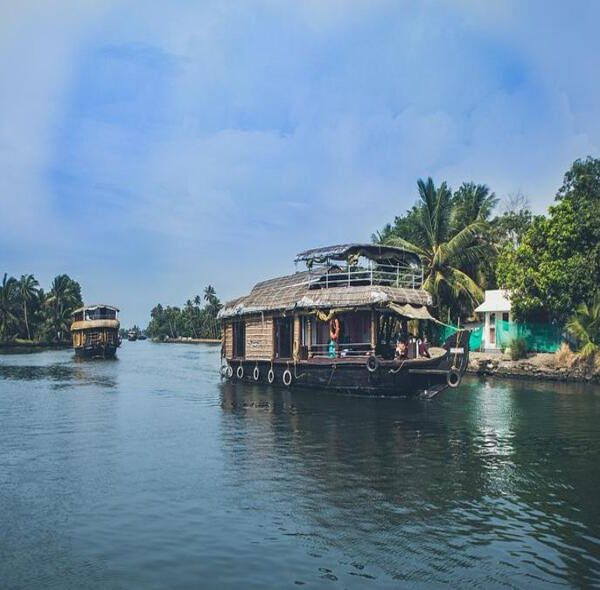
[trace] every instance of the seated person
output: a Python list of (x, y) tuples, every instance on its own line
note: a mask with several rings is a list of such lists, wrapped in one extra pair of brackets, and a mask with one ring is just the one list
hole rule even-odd
[(407, 346), (405, 341), (401, 339), (397, 342), (395, 353), (396, 358), (405, 359), (407, 358)]
[(429, 343), (426, 335), (425, 334), (421, 340), (420, 339), (419, 346), (418, 355), (421, 357), (431, 358), (431, 356), (429, 352)]

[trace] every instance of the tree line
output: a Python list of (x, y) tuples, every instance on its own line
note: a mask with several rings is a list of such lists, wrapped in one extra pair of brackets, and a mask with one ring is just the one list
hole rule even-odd
[(203, 296), (197, 295), (192, 299), (188, 299), (183, 307), (156, 305), (151, 311), (151, 318), (145, 333), (150, 337), (161, 340), (168, 338), (188, 337), (193, 338), (221, 338), (221, 328), (217, 315), (222, 306), (213, 286), (209, 285), (204, 289)]
[(438, 185), (430, 178), (418, 181), (416, 204), (372, 236), (373, 242), (403, 247), (420, 255), (425, 267), (425, 289), (431, 294), (438, 316), (454, 323), (472, 317), (475, 307), (483, 301), (485, 289), (503, 288), (509, 291), (516, 320), (542, 322), (567, 327), (590, 354), (598, 350), (600, 342), (600, 159), (576, 160), (566, 174), (546, 215), (534, 215), (526, 198), (519, 194), (505, 200), (502, 212), (496, 213), (500, 201), (486, 184), (463, 183), (454, 193), (445, 181)]
[(0, 286), (0, 342), (5, 343), (9, 342), (28, 341), (52, 344), (69, 343), (70, 339), (71, 314), (77, 308), (83, 305), (80, 284), (65, 274), (57, 275), (52, 282), (48, 291), (44, 291), (33, 274), (24, 274), (18, 279), (5, 273)]

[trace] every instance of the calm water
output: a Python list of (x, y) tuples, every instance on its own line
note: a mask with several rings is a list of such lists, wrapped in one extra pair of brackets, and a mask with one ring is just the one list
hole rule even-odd
[(219, 347), (124, 342), (117, 361), (76, 362), (69, 351), (0, 356), (0, 588), (273, 588), (290, 587), (323, 588), (484, 587), (582, 587), (600, 585), (600, 392), (591, 387), (474, 380), (432, 402), (341, 397), (313, 391), (286, 391), (221, 383), (218, 375)]

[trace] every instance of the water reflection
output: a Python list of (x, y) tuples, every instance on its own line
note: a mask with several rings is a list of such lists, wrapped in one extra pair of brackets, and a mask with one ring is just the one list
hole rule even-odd
[[(584, 585), (600, 580), (598, 564), (593, 557), (600, 545), (598, 503), (595, 491), (600, 483), (600, 472), (582, 450), (586, 445), (598, 453), (598, 404), (581, 403), (587, 413), (578, 412), (567, 396), (523, 394), (523, 383), (486, 384), (474, 380), (468, 386), (435, 402), (344, 397), (296, 389), (284, 392), (247, 385), (222, 384), (221, 391), (222, 408), (235, 419), (225, 421), (223, 447), (232, 449), (231, 461), (238, 461), (241, 447), (248, 472), (240, 471), (238, 485), (246, 485), (248, 474), (271, 481), (279, 493), (289, 498), (294, 510), (302, 514), (306, 538), (360, 554), (364, 563), (375, 564), (397, 580), (455, 584), (476, 582), (484, 586), (509, 584), (528, 579), (530, 584), (573, 583)], [(272, 477), (284, 468), (286, 476)]]
[(600, 482), (600, 396), (587, 387), (468, 380), (464, 386), (430, 402), (349, 397), (299, 389), (287, 390), (219, 383), (219, 348), (139, 342), (123, 344), (116, 362), (75, 362), (70, 350), (0, 358), (0, 587), (21, 588), (194, 588), (279, 588), (304, 583), (309, 587), (382, 588), (447, 585), (454, 587), (588, 587), (600, 584), (600, 504), (596, 498)]
[(0, 380), (50, 382), (52, 389), (70, 388), (74, 387), (95, 385), (107, 388), (117, 388), (116, 372), (110, 370), (110, 364), (118, 362), (117, 359), (84, 361), (73, 356), (72, 359), (48, 364), (30, 364), (24, 363), (12, 364), (6, 360), (15, 357), (5, 357), (0, 364)]

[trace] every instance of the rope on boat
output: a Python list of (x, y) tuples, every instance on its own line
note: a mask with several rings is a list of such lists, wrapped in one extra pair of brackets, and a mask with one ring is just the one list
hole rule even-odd
[(304, 373), (300, 375), (297, 374), (297, 363), (295, 359), (293, 363), (294, 369), (294, 379), (296, 380), (301, 378), (305, 376), (305, 374)]
[(337, 367), (337, 364), (334, 363), (332, 367), (332, 370), (327, 383), (327, 387), (329, 387), (335, 371)]
[(458, 330), (456, 333), (456, 341), (454, 358), (452, 368), (456, 370), (457, 369), (456, 364), (458, 353), (459, 336), (460, 332), (460, 319), (459, 317), (458, 324)]
[(293, 364), (294, 370), (294, 378), (295, 380), (303, 378), (307, 374), (303, 373), (299, 375), (297, 373), (297, 362), (294, 358)]
[(402, 360), (400, 365), (397, 369), (393, 369), (393, 368), (389, 370), (389, 373), (396, 374), (401, 370), (403, 366), (407, 359), (403, 359), (405, 360)]

